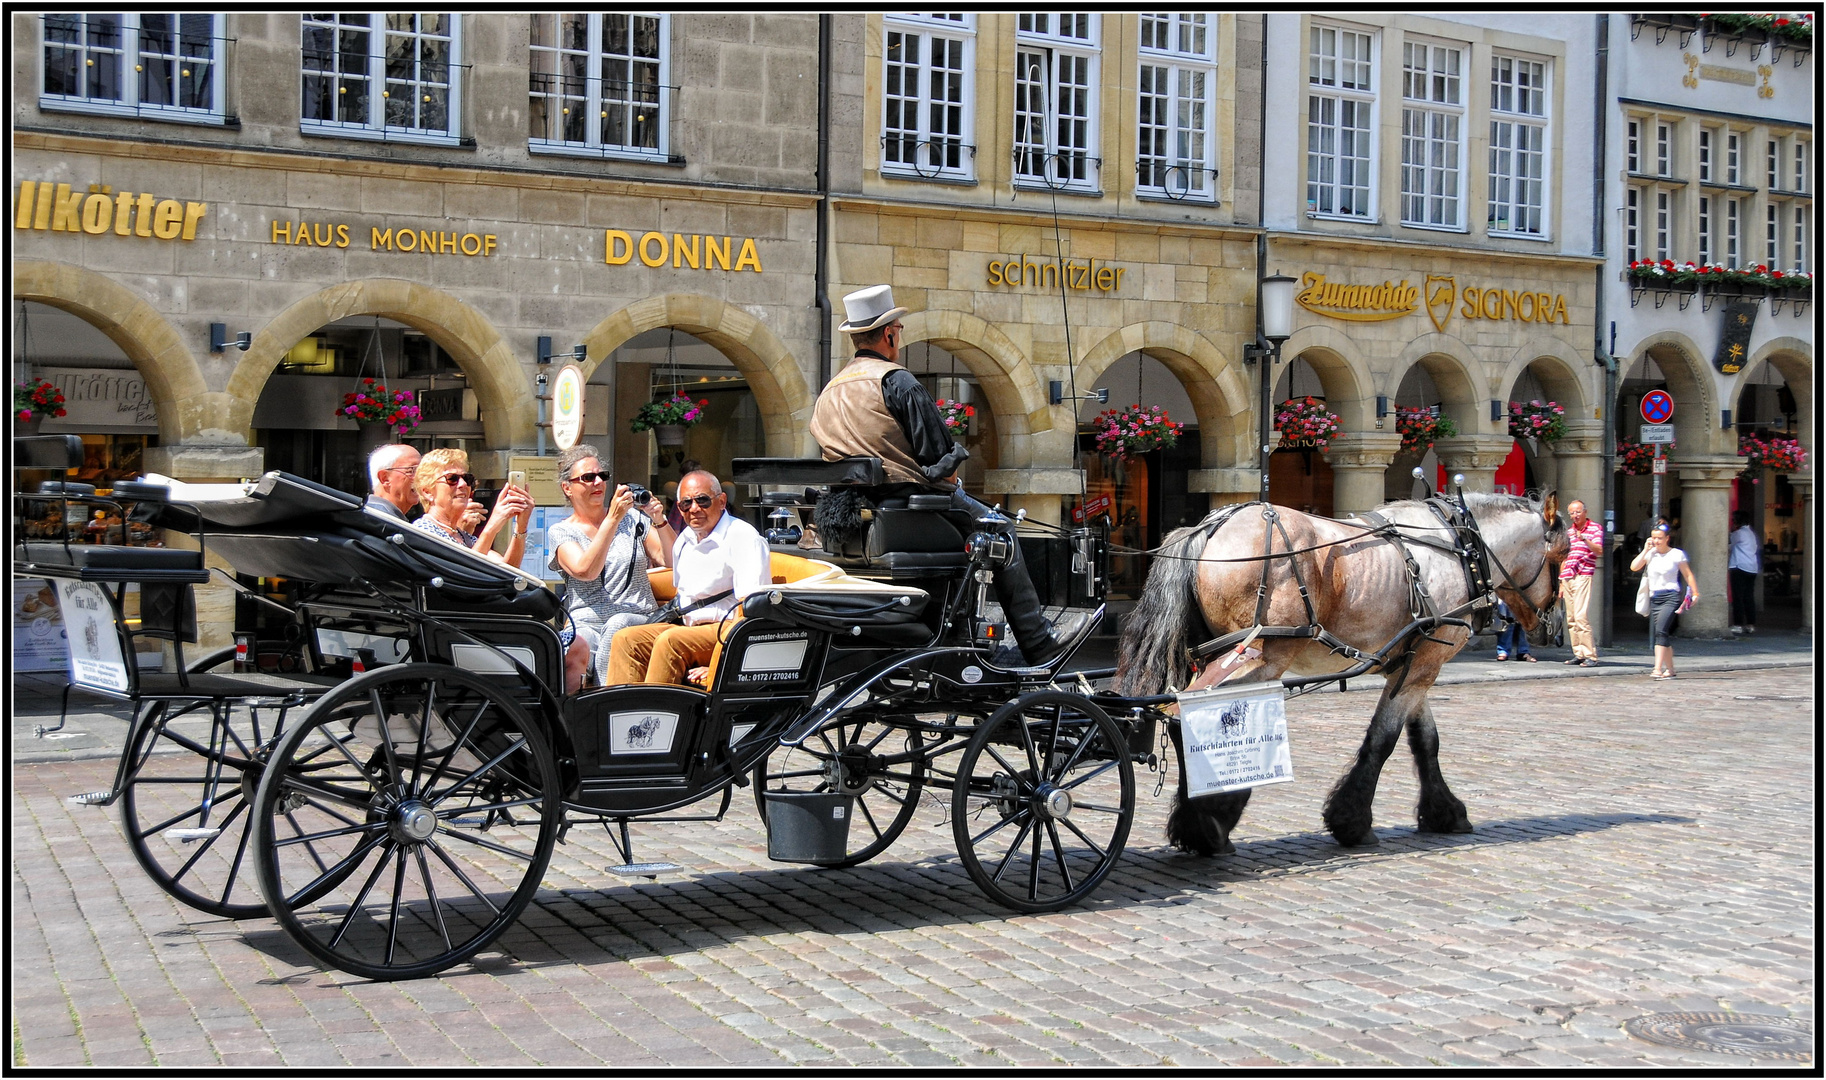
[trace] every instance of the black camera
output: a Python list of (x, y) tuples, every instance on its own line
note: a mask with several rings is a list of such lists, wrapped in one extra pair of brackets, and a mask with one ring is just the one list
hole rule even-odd
[(633, 505), (637, 508), (645, 508), (652, 494), (643, 486), (636, 484), (626, 485), (633, 500)]

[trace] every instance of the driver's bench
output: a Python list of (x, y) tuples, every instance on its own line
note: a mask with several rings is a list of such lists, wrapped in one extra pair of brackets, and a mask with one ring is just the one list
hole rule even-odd
[[(953, 506), (949, 497), (941, 494), (916, 494), (884, 500), (862, 512), (865, 520), (857, 535), (840, 544), (833, 538), (823, 538), (823, 548), (804, 549), (791, 545), (769, 544), (776, 551), (813, 557), (834, 563), (853, 576), (906, 583), (922, 579), (953, 580), (961, 577), (969, 564), (964, 534), (947, 514)], [(821, 487), (829, 491), (880, 486), (888, 482), (878, 457), (854, 457), (837, 460), (774, 458), (743, 458), (732, 461), (733, 483), (793, 487), (799, 490), (764, 492), (760, 503), (774, 513), (783, 510), (804, 519), (826, 493), (807, 489)]]

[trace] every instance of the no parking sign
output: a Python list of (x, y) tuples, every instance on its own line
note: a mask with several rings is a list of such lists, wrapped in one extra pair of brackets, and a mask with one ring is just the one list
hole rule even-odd
[(1640, 405), (1640, 413), (1644, 422), (1650, 424), (1663, 424), (1669, 422), (1674, 412), (1674, 401), (1667, 391), (1656, 389), (1645, 394)]

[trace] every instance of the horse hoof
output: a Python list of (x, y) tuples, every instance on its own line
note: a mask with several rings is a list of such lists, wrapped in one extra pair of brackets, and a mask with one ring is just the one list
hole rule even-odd
[(1334, 838), (1340, 846), (1353, 848), (1358, 847), (1371, 847), (1380, 845), (1379, 837), (1371, 830), (1359, 836), (1347, 837), (1342, 835), (1334, 834)]

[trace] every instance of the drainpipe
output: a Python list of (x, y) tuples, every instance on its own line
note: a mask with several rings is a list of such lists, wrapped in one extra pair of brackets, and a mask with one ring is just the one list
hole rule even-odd
[[(1615, 322), (1607, 322), (1606, 290), (1610, 279), (1608, 260), (1595, 267), (1594, 352), (1596, 362), (1604, 368), (1603, 414), (1606, 421), (1603, 437), (1602, 486), (1607, 548), (1600, 565), (1602, 572), (1597, 600), (1599, 608), (1593, 625), (1600, 646), (1608, 648), (1612, 645), (1613, 594), (1617, 570), (1615, 553), (1618, 549), (1612, 542), (1617, 525), (1615, 465), (1617, 428), (1616, 409), (1619, 387), (1619, 373), (1615, 350)], [(1594, 100), (1593, 254), (1603, 258), (1607, 253), (1606, 233), (1608, 218), (1605, 208), (1608, 100), (1609, 14), (1595, 15), (1596, 41)]]
[(830, 102), (832, 17), (828, 13), (818, 15), (818, 145), (817, 156), (818, 213), (816, 225), (816, 255), (814, 281), (814, 302), (819, 314), (819, 340), (818, 387), (820, 391), (830, 380), (832, 373), (832, 314), (828, 291), (828, 261), (830, 198), (829, 152), (830, 130)]

